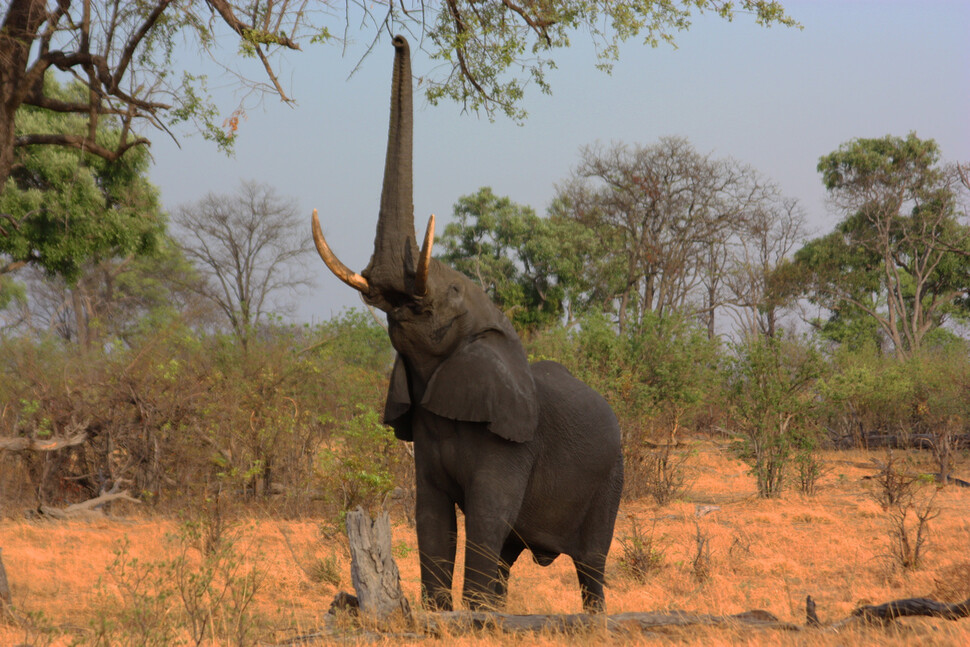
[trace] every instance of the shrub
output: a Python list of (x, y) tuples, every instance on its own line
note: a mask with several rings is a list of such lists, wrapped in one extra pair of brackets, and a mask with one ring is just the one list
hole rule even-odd
[(394, 487), (393, 470), (400, 459), (398, 442), (382, 423), (380, 414), (375, 409), (360, 407), (356, 416), (342, 423), (328, 422), (334, 427), (329, 445), (319, 453), (317, 474), (323, 489), (343, 515), (359, 505), (372, 510), (381, 505)]
[(382, 405), (392, 353), (385, 331), (364, 313), (347, 313), (317, 327), (268, 324), (255, 331), (244, 349), (234, 337), (194, 332), (174, 317), (132, 336), (127, 342), (88, 351), (52, 338), (0, 339), (0, 436), (43, 439), (62, 436), (75, 429), (88, 435), (82, 444), (52, 452), (0, 453), (0, 499), (5, 503), (58, 505), (88, 499), (116, 486), (155, 505), (174, 505), (219, 491), (224, 498), (259, 498), (280, 510), (306, 511), (316, 494), (317, 451), (328, 443), (331, 434), (359, 415), (358, 406), (376, 410)]
[(651, 528), (650, 533), (644, 532), (635, 518), (631, 518), (631, 533), (618, 539), (622, 552), (618, 559), (621, 568), (638, 582), (645, 582), (649, 576), (663, 566), (666, 548), (655, 537), (655, 528)]
[(810, 446), (816, 433), (810, 413), (814, 403), (814, 385), (822, 370), (821, 358), (812, 346), (783, 338), (753, 337), (736, 347), (736, 356), (730, 364), (729, 384), (734, 415), (741, 435), (740, 456), (750, 464), (757, 483), (759, 496), (766, 498), (777, 496), (783, 489), (794, 450), (799, 446)]

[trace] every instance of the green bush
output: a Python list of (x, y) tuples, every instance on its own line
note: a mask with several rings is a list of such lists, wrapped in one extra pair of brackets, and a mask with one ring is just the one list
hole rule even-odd
[(735, 423), (740, 434), (740, 456), (750, 464), (757, 483), (759, 495), (766, 498), (779, 495), (785, 484), (793, 456), (800, 451), (811, 451), (815, 445), (817, 433), (812, 412), (815, 402), (815, 384), (822, 371), (822, 358), (810, 344), (783, 337), (751, 337), (735, 348), (736, 355), (730, 363), (728, 379)]
[(355, 417), (341, 423), (327, 421), (335, 427), (327, 447), (319, 453), (317, 474), (323, 488), (342, 515), (360, 505), (372, 510), (380, 506), (394, 487), (393, 471), (400, 460), (399, 442), (381, 422), (381, 415), (374, 409), (361, 407)]

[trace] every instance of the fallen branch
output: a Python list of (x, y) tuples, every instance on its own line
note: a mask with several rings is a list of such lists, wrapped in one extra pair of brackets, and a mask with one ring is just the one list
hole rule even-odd
[[(378, 633), (358, 626), (355, 631), (353, 617), (375, 615), (374, 611), (364, 614), (364, 598), (390, 595), (391, 602), (387, 608), (398, 610), (402, 599), (396, 565), (389, 554), (390, 529), (385, 512), (374, 524), (361, 509), (348, 515), (348, 534), (352, 553), (360, 555), (361, 562), (370, 562), (377, 572), (366, 577), (354, 574), (354, 583), (361, 600), (346, 592), (339, 592), (331, 606), (329, 617), (323, 629), (287, 640), (279, 645), (309, 644), (344, 639), (365, 638), (369, 640), (412, 640), (426, 636), (452, 635), (483, 630), (515, 634), (550, 632), (558, 634), (594, 630), (649, 633), (653, 630), (699, 626), (741, 627), (785, 631), (835, 631), (849, 624), (862, 623), (869, 624), (886, 623), (903, 616), (927, 616), (955, 620), (970, 617), (970, 599), (958, 604), (948, 604), (924, 598), (899, 600), (880, 605), (859, 607), (845, 620), (822, 625), (816, 612), (816, 604), (810, 595), (806, 599), (806, 626), (783, 621), (766, 611), (758, 610), (723, 616), (679, 611), (657, 612), (630, 612), (610, 615), (572, 614), (540, 614), (518, 615), (505, 613), (461, 611), (419, 614), (415, 623), (419, 633)], [(347, 622), (348, 613), (351, 618), (350, 627)], [(358, 586), (366, 580), (366, 587)]]
[(0, 451), (6, 451), (14, 453), (18, 453), (26, 451), (53, 451), (82, 444), (87, 440), (87, 434), (84, 430), (80, 432), (69, 436), (54, 437), (46, 439), (28, 438), (24, 437), (0, 438)]
[(861, 618), (869, 622), (878, 621), (885, 622), (894, 620), (900, 617), (920, 616), (925, 617), (936, 617), (948, 620), (957, 620), (970, 617), (970, 599), (954, 604), (940, 602), (926, 598), (911, 598), (894, 601), (879, 605), (867, 605), (854, 610), (851, 616)]
[(104, 518), (104, 512), (98, 508), (117, 500), (124, 500), (135, 503), (141, 503), (138, 499), (133, 498), (126, 491), (107, 493), (80, 503), (70, 505), (62, 509), (44, 505), (40, 505), (38, 509), (41, 515), (54, 519), (62, 520), (85, 519)]

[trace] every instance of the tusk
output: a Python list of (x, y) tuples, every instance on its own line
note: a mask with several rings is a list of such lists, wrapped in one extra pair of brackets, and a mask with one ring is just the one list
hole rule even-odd
[(319, 255), (335, 276), (351, 287), (363, 293), (369, 293), (370, 285), (366, 278), (352, 271), (339, 260), (333, 253), (326, 242), (319, 223), (317, 210), (314, 208), (312, 216), (312, 228), (313, 238)]
[(415, 280), (415, 291), (417, 296), (425, 296), (427, 293), (427, 281), (429, 272), (432, 248), (434, 240), (435, 218), (434, 214), (431, 214), (428, 223), (425, 236), (420, 255)]

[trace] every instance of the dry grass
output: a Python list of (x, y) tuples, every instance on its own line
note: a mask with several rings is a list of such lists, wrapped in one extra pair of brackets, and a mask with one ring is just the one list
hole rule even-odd
[[(804, 624), (805, 596), (813, 595), (823, 624), (847, 616), (856, 606), (923, 595), (956, 602), (970, 596), (970, 490), (947, 487), (936, 496), (941, 515), (932, 522), (929, 551), (923, 566), (912, 572), (895, 568), (890, 557), (889, 518), (871, 496), (874, 481), (861, 479), (875, 470), (863, 467), (878, 452), (841, 452), (824, 455), (828, 469), (815, 498), (788, 492), (780, 500), (758, 501), (754, 482), (744, 465), (706, 441), (689, 463), (693, 483), (685, 498), (660, 509), (646, 499), (622, 505), (609, 566), (607, 601), (609, 612), (680, 610), (723, 615), (761, 608), (784, 620)], [(0, 544), (17, 610), (44, 614), (43, 624), (55, 632), (29, 631), (8, 620), (0, 623), (0, 644), (67, 644), (90, 636), (90, 626), (106, 608), (97, 586), (123, 537), (128, 539), (132, 556), (145, 561), (157, 560), (174, 551), (174, 543), (167, 539), (178, 527), (168, 519), (139, 518), (88, 523), (0, 522)], [(244, 522), (236, 545), (246, 560), (254, 561), (265, 575), (255, 601), (261, 640), (280, 640), (318, 628), (336, 591), (350, 588), (348, 553), (341, 537), (321, 540), (320, 523), (255, 519)], [(632, 644), (789, 645), (970, 645), (970, 619), (954, 622), (907, 618), (891, 628), (829, 634), (809, 631), (789, 635), (759, 630), (695, 628), (651, 636), (548, 635), (519, 638), (492, 634), (423, 640), (421, 644), (602, 644), (613, 640)], [(525, 557), (512, 568), (508, 611), (515, 613), (574, 613), (582, 607), (574, 571), (567, 557), (544, 569)], [(620, 540), (630, 532), (634, 518), (665, 541), (664, 564), (641, 584), (619, 565)], [(413, 602), (418, 599), (419, 581), (415, 533), (400, 520), (393, 529), (405, 591)], [(692, 568), (698, 531), (709, 539), (710, 561), (707, 579), (697, 579)], [(339, 586), (311, 576), (314, 560), (336, 556), (341, 571)], [(701, 504), (720, 508), (698, 518), (694, 513)], [(965, 459), (956, 474), (966, 477), (970, 464)]]

